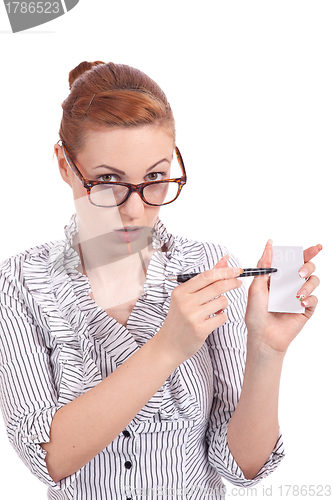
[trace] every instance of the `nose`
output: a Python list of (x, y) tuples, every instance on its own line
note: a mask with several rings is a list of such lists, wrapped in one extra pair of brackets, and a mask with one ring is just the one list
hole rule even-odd
[(126, 202), (119, 206), (118, 210), (121, 214), (126, 216), (132, 219), (139, 219), (144, 213), (145, 208), (145, 204), (138, 193), (132, 192)]

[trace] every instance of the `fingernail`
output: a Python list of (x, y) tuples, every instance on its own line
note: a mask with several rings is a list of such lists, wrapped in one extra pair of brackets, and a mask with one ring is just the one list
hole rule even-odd
[(242, 272), (243, 274), (243, 269), (239, 268), (234, 268), (233, 267), (235, 276), (239, 276)]
[(319, 248), (319, 250), (320, 252), (323, 248), (324, 247), (320, 244), (315, 245)]
[(302, 292), (304, 293), (300, 293), (302, 294), (296, 296), (297, 299), (301, 302), (305, 299), (306, 295), (306, 293)]
[(272, 245), (273, 244), (273, 240), (271, 239), (269, 239), (266, 244), (267, 245)]
[(304, 269), (300, 271), (299, 272), (299, 276), (303, 278), (307, 277), (308, 273), (308, 270), (304, 270)]
[(307, 300), (305, 300), (301, 302), (301, 305), (305, 307), (307, 307), (309, 305), (309, 301)]

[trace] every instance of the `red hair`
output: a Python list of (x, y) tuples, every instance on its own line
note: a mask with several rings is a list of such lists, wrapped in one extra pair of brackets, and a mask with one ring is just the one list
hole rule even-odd
[(107, 127), (131, 127), (152, 124), (165, 126), (175, 139), (175, 123), (171, 108), (164, 93), (154, 81), (141, 71), (126, 65), (110, 63), (105, 63), (98, 61), (91, 63), (84, 61), (69, 73), (69, 84), (71, 92), (62, 105), (63, 113), (59, 133), (60, 137), (69, 153), (74, 160), (79, 151), (83, 149), (86, 135), (89, 130), (97, 130)]

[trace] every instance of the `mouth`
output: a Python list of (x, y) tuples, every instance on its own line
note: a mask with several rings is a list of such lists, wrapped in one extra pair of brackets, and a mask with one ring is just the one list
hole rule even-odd
[(129, 242), (134, 241), (140, 237), (142, 231), (142, 227), (138, 227), (130, 226), (131, 227), (126, 227), (119, 229), (115, 229), (114, 232), (118, 238), (122, 241), (129, 243)]

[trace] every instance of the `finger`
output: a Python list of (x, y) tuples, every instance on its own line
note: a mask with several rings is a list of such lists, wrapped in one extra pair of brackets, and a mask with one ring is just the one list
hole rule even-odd
[(304, 250), (304, 262), (306, 263), (316, 256), (323, 248), (321, 244), (318, 244), (318, 245), (307, 248), (309, 249)]
[(216, 268), (227, 267), (228, 265), (229, 255), (225, 255), (225, 257), (224, 255), (220, 261), (218, 261), (218, 263), (213, 267)]
[(224, 324), (228, 321), (228, 317), (225, 311), (223, 311), (219, 313), (215, 313), (215, 315), (210, 317), (206, 319), (207, 324), (209, 325), (210, 329), (211, 332), (218, 328)]
[(298, 292), (296, 296), (301, 302), (307, 297), (312, 294), (312, 293), (318, 285), (319, 287), (320, 282), (319, 278), (317, 276), (313, 275), (306, 281), (306, 282)]
[(200, 306), (214, 300), (221, 295), (233, 289), (241, 288), (242, 284), (242, 280), (234, 278), (233, 279), (223, 280), (219, 280), (200, 290), (195, 294), (197, 295), (196, 300), (196, 305)]
[(308, 262), (300, 268), (299, 273), (299, 275), (303, 278), (307, 278), (314, 272), (316, 267), (314, 263), (310, 261)]
[(228, 307), (228, 299), (223, 295), (211, 301), (206, 304), (204, 304), (201, 308), (202, 313), (206, 319), (212, 314), (216, 314), (220, 311), (222, 311)]
[(270, 238), (267, 242), (263, 253), (262, 256), (258, 262), (257, 266), (260, 267), (267, 268), (271, 267), (272, 257), (272, 246), (273, 242)]
[(316, 296), (310, 295), (312, 296), (307, 297), (301, 304), (305, 309), (303, 314), (309, 319), (313, 314), (314, 313), (318, 303), (318, 300)]

